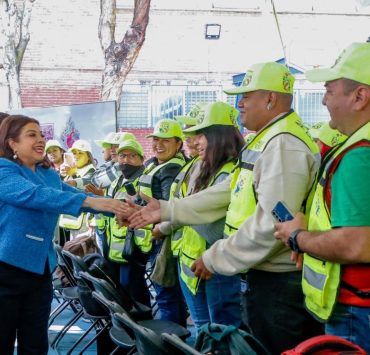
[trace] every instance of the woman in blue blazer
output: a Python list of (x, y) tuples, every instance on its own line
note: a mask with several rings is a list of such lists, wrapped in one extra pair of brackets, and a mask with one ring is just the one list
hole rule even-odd
[(45, 142), (38, 120), (20, 115), (10, 115), (0, 124), (0, 319), (0, 351), (2, 355), (13, 355), (15, 339), (18, 343), (18, 354), (41, 355), (48, 353), (48, 320), (52, 298), (52, 289), (51, 274), (57, 264), (52, 241), (59, 214), (64, 213), (77, 216), (84, 211), (118, 213), (121, 209), (122, 203), (117, 200), (93, 197), (62, 182), (57, 174), (51, 167), (44, 155)]

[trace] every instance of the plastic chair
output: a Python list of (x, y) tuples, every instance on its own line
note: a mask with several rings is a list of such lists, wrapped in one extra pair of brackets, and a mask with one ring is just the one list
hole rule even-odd
[(167, 354), (175, 355), (176, 353), (172, 352), (165, 344), (162, 340), (160, 335), (154, 331), (136, 322), (130, 318), (127, 314), (121, 313), (114, 313), (113, 318), (118, 324), (122, 324), (122, 327), (127, 327), (133, 331), (135, 337), (136, 343), (137, 355), (144, 355), (148, 354), (155, 355), (163, 355)]
[(67, 278), (71, 286), (63, 287), (57, 290), (64, 301), (55, 309), (51, 313), (49, 317), (49, 328), (58, 316), (66, 309), (70, 307), (75, 314), (71, 318), (56, 335), (53, 339), (50, 344), (51, 348), (55, 349), (58, 344), (63, 337), (67, 332), (83, 315), (83, 309), (80, 303), (76, 281), (73, 275), (73, 270), (71, 264), (64, 257), (62, 253), (62, 248), (58, 245), (54, 245), (57, 257), (57, 262), (60, 267), (63, 271)]
[(152, 315), (150, 307), (142, 304), (131, 299), (129, 295), (122, 290), (115, 288), (107, 281), (103, 279), (92, 276), (89, 272), (80, 272), (80, 277), (84, 279), (86, 282), (90, 282), (96, 292), (104, 296), (107, 300), (112, 301), (121, 306), (123, 310), (130, 314), (130, 316), (137, 320), (152, 319)]
[[(119, 305), (126, 315), (135, 322), (154, 331), (157, 335), (157, 336), (163, 333), (174, 333), (182, 339), (185, 339), (190, 336), (190, 331), (183, 327), (171, 321), (148, 318), (147, 306), (141, 304), (133, 301), (134, 306), (127, 308), (122, 302), (120, 303), (119, 293), (116, 293), (105, 280), (96, 278), (85, 272), (80, 272), (80, 277), (85, 278), (93, 283), (96, 292), (104, 297), (109, 301), (113, 302)], [(121, 313), (120, 311), (116, 313)]]
[[(81, 272), (80, 276), (93, 284), (95, 288), (95, 292), (93, 292), (93, 297), (100, 301), (110, 312), (112, 316), (112, 323), (114, 328), (125, 328), (126, 333), (137, 341), (134, 330), (129, 327), (125, 327), (114, 318), (114, 314), (124, 314), (135, 323), (139, 326), (143, 327), (154, 333), (157, 340), (160, 339), (161, 333), (168, 332), (174, 333), (183, 339), (185, 339), (190, 336), (190, 332), (185, 328), (173, 322), (164, 320), (152, 319), (143, 319), (143, 316), (148, 316), (148, 311), (144, 311), (149, 307), (135, 303), (134, 307), (125, 308), (120, 301), (119, 294), (104, 280), (96, 278), (85, 272)], [(110, 334), (113, 341), (119, 346), (119, 341), (115, 341), (113, 338), (114, 335)], [(127, 349), (127, 343), (124, 342), (122, 347)], [(151, 351), (146, 353), (152, 354)]]
[(202, 355), (204, 354), (197, 351), (197, 350), (193, 348), (176, 335), (174, 334), (163, 333), (162, 335), (162, 339), (164, 342), (169, 344), (179, 351), (181, 351), (181, 354), (186, 355)]
[(110, 330), (110, 337), (113, 342), (120, 348), (134, 350), (135, 346), (135, 340), (132, 336), (127, 333), (127, 331), (116, 322), (113, 321), (113, 317), (114, 313), (125, 313), (125, 310), (118, 304), (105, 298), (104, 296), (100, 294), (93, 290), (92, 296), (104, 305), (110, 313), (112, 318), (112, 326)]
[[(88, 271), (89, 267), (82, 258), (67, 251), (63, 250), (62, 253), (70, 262), (73, 266), (73, 274), (77, 283), (79, 299), (83, 309), (83, 317), (91, 321), (91, 325), (72, 346), (68, 351), (67, 355), (71, 354), (75, 349), (95, 327), (96, 333), (93, 337), (81, 350), (79, 354), (81, 354), (91, 345), (92, 345), (105, 330), (111, 326), (111, 318), (109, 314), (105, 309), (100, 306), (102, 305), (92, 297), (92, 289), (80, 276), (80, 272)], [(57, 348), (58, 344), (65, 333), (53, 344), (53, 348)]]

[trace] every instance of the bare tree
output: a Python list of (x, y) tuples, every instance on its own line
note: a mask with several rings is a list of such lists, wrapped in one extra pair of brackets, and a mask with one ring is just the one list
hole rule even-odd
[(105, 66), (102, 78), (102, 82), (101, 99), (106, 101), (111, 100), (116, 100), (119, 105), (123, 84), (127, 76), (135, 62), (137, 57), (144, 42), (146, 29), (149, 21), (150, 0), (135, 0), (133, 19), (130, 27), (125, 34), (121, 42), (117, 43), (115, 40), (116, 16), (116, 0), (100, 0), (101, 9), (99, 25), (99, 37), (101, 46), (104, 53), (105, 61)]
[(19, 10), (15, 0), (0, 0), (0, 52), (2, 55), (2, 61), (0, 64), (0, 69), (5, 71), (6, 85), (8, 86), (9, 104), (9, 109), (22, 108), (21, 97), (21, 93), (19, 77), (21, 66), (26, 48), (30, 39), (29, 28), (33, 4), (35, 0), (25, 0)]

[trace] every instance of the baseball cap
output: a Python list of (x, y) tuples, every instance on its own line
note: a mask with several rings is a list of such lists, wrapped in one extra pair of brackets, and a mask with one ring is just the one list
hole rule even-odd
[(111, 141), (116, 134), (116, 132), (110, 132), (101, 140), (96, 140), (94, 141), (98, 146), (103, 147), (106, 143), (107, 145), (107, 142)]
[(146, 136), (146, 138), (152, 137), (165, 138), (170, 138), (177, 137), (181, 139), (182, 139), (183, 136), (182, 131), (180, 124), (176, 120), (170, 119), (162, 119), (157, 122), (155, 126), (152, 134)]
[(62, 146), (58, 140), (55, 140), (51, 139), (53, 140), (49, 140), (46, 142), (45, 149), (45, 154), (49, 148), (52, 147), (57, 147), (63, 150), (65, 150)]
[(88, 152), (92, 153), (92, 149), (90, 144), (88, 141), (81, 139), (76, 141), (75, 141), (72, 146), (69, 150), (69, 151), (78, 150), (86, 152)]
[(347, 139), (347, 136), (343, 134), (337, 130), (330, 127), (328, 122), (318, 122), (309, 129), (310, 134), (314, 139), (318, 139), (328, 146), (332, 147), (342, 142)]
[(324, 82), (331, 81), (343, 78), (349, 79), (363, 84), (370, 85), (370, 42), (364, 43), (353, 43), (343, 50), (332, 67), (328, 68), (316, 69), (306, 71), (305, 75), (308, 80), (312, 82)]
[(237, 127), (237, 119), (239, 111), (235, 108), (227, 103), (221, 102), (214, 102), (206, 105), (200, 109), (197, 115), (197, 124), (185, 130), (184, 129), (184, 133), (198, 131), (207, 127), (215, 125), (220, 125), (233, 126)]
[(264, 63), (259, 63), (252, 65), (246, 73), (240, 86), (223, 90), (227, 94), (233, 95), (260, 90), (264, 90), (276, 92), (292, 94), (293, 92), (293, 87), (295, 79), (286, 66), (275, 62), (266, 62)]
[(129, 139), (127, 139), (120, 143), (117, 152), (118, 153), (123, 150), (128, 149), (132, 150), (139, 154), (142, 157), (144, 157), (144, 151), (140, 143), (135, 140)]
[(107, 138), (103, 140), (101, 146), (104, 148), (109, 148), (111, 144), (118, 145), (123, 141), (127, 139), (129, 139), (136, 140), (136, 139), (135, 135), (129, 132), (118, 132), (111, 135), (105, 137)]
[(185, 126), (193, 126), (197, 124), (198, 123), (197, 118), (197, 116), (199, 112), (203, 107), (207, 105), (207, 103), (202, 102), (194, 105), (187, 115), (179, 116), (175, 116), (176, 121)]

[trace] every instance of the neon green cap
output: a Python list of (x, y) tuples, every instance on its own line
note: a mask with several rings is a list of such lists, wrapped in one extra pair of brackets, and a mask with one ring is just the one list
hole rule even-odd
[(329, 68), (315, 69), (307, 71), (305, 75), (308, 80), (312, 82), (324, 82), (331, 81), (343, 78), (349, 79), (363, 84), (370, 85), (370, 42), (364, 43), (354, 43), (343, 50), (333, 66)]
[(318, 139), (328, 146), (332, 147), (342, 142), (347, 139), (347, 136), (343, 134), (337, 130), (330, 127), (328, 122), (318, 122), (309, 129), (310, 134), (314, 139)]
[(123, 150), (127, 149), (135, 151), (138, 154), (142, 157), (144, 157), (144, 152), (143, 148), (140, 143), (135, 140), (129, 139), (127, 139), (120, 143), (117, 152), (118, 153)]
[(233, 126), (238, 127), (237, 124), (238, 110), (232, 106), (226, 103), (222, 102), (214, 102), (206, 105), (199, 110), (197, 117), (198, 124), (183, 131), (185, 133), (198, 131), (210, 126), (219, 125)]
[(129, 132), (117, 132), (111, 137), (105, 141), (104, 142), (102, 145), (103, 148), (109, 148), (112, 144), (114, 145), (118, 145), (122, 142), (128, 139), (135, 140), (137, 140), (136, 139), (135, 135)]
[(225, 94), (233, 95), (260, 90), (264, 90), (276, 92), (292, 94), (293, 92), (293, 87), (295, 79), (286, 66), (275, 62), (268, 62), (264, 63), (253, 64), (250, 69), (246, 73), (240, 86), (224, 90)]
[(45, 154), (49, 148), (52, 147), (57, 147), (63, 150), (64, 152), (65, 150), (62, 146), (60, 142), (57, 140), (49, 140), (46, 142), (45, 149)]
[(156, 124), (154, 128), (154, 130), (152, 134), (145, 136), (148, 138), (150, 137), (167, 138), (179, 137), (181, 140), (183, 136), (182, 131), (180, 124), (176, 120), (170, 119), (160, 119)]
[(177, 120), (180, 124), (188, 126), (193, 126), (197, 124), (198, 123), (197, 116), (200, 110), (206, 106), (208, 104), (206, 103), (202, 102), (194, 105), (187, 115), (183, 116), (175, 116), (176, 122)]
[(116, 134), (116, 132), (112, 132), (108, 133), (102, 140), (96, 140), (94, 141), (98, 146), (103, 147), (103, 145), (107, 143), (109, 141), (113, 139), (113, 138)]

